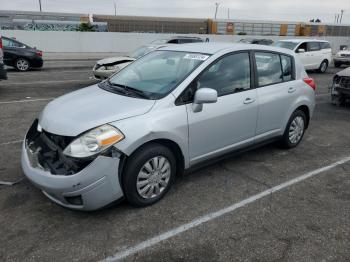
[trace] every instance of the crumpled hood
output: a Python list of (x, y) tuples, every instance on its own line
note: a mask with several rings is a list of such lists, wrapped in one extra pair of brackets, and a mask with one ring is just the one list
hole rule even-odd
[(123, 63), (126, 62), (130, 62), (136, 60), (136, 59), (129, 57), (110, 57), (112, 58), (107, 58), (97, 61), (97, 64), (102, 65), (114, 64), (119, 62)]
[(338, 76), (345, 76), (350, 77), (350, 67), (349, 67), (345, 69), (341, 71), (340, 71), (337, 73), (335, 74)]
[(101, 125), (111, 122), (140, 115), (147, 113), (154, 105), (155, 101), (124, 96), (106, 91), (98, 87), (98, 85), (94, 85), (57, 98), (48, 104), (41, 113), (39, 119), (40, 126), (46, 131), (54, 134), (66, 136), (76, 136), (88, 130)]

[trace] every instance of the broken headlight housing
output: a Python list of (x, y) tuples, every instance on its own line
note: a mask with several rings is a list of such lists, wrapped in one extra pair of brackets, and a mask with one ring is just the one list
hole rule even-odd
[(116, 128), (107, 124), (93, 129), (83, 134), (72, 142), (64, 149), (63, 153), (68, 156), (72, 157), (81, 158), (89, 157), (95, 155), (104, 151), (108, 148), (124, 139), (124, 136), (122, 132)]
[(106, 70), (114, 70), (119, 71), (119, 69), (118, 65), (107, 65), (109, 66), (105, 66)]

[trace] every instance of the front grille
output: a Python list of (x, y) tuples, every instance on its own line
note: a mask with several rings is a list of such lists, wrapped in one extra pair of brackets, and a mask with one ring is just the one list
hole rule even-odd
[(37, 159), (38, 164), (45, 170), (49, 172), (54, 175), (72, 175), (80, 171), (93, 161), (93, 159), (79, 159), (66, 156), (63, 153), (63, 151), (68, 144), (74, 140), (74, 137), (62, 136), (57, 135), (49, 133), (45, 131), (39, 132), (38, 130), (37, 132), (38, 120), (35, 120), (28, 132), (26, 138), (26, 143), (31, 152), (35, 152)]
[(350, 77), (346, 77), (342, 76), (344, 77), (340, 77), (339, 84), (340, 87), (343, 88), (350, 89)]
[(350, 54), (341, 54), (341, 57), (350, 57)]

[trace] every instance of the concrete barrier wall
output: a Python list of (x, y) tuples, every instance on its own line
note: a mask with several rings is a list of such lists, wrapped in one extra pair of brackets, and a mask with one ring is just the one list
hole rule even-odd
[[(77, 53), (81, 52), (88, 53), (111, 52), (122, 53), (129, 52), (144, 44), (148, 44), (154, 40), (167, 38), (176, 35), (168, 34), (134, 33), (93, 32), (75, 32), (39, 31), (5, 30), (1, 30), (0, 34), (9, 37), (13, 37), (29, 45), (34, 46), (46, 52), (54, 52)], [(274, 41), (281, 39), (294, 38), (296, 37), (260, 36), (219, 35), (187, 35), (190, 36), (198, 36), (204, 38), (208, 38), (212, 41), (221, 42), (236, 42), (243, 38), (249, 37), (264, 38), (268, 38)], [(319, 39), (325, 39), (330, 41), (334, 52), (338, 51), (340, 45), (350, 45), (350, 38), (346, 37), (312, 37)]]

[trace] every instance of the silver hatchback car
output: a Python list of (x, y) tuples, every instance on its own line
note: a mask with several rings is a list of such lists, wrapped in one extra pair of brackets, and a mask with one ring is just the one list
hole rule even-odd
[(103, 82), (63, 96), (50, 102), (34, 122), (27, 133), (23, 144), (22, 167), (25, 174), (49, 199), (65, 207), (80, 210), (95, 210), (125, 197), (132, 205), (145, 206), (157, 202), (168, 192), (177, 174), (227, 153), (256, 146), (270, 141), (279, 140), (287, 149), (299, 145), (315, 108), (315, 83), (306, 73), (302, 64), (292, 51), (259, 45), (212, 43), (198, 43), (161, 48), (146, 55)]

